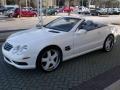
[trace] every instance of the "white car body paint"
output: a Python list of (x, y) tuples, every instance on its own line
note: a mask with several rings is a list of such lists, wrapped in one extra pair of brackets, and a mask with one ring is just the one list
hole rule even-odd
[[(89, 31), (88, 31), (84, 33), (78, 33), (77, 28), (79, 24), (80, 24), (83, 19), (77, 24), (76, 24), (72, 30), (68, 32), (58, 31), (61, 33), (56, 33), (48, 32), (52, 30), (53, 29), (43, 28), (41, 30), (36, 28), (32, 28), (32, 29), (16, 33), (10, 36), (3, 45), (2, 47), (2, 51), (4, 56), (5, 61), (10, 64), (18, 68), (23, 69), (29, 69), (36, 68), (36, 61), (39, 54), (41, 50), (42, 50), (46, 47), (51, 45), (55, 45), (59, 47), (62, 51), (63, 55), (63, 61), (70, 60), (70, 58), (72, 58), (95, 50), (100, 49), (103, 47), (104, 42), (106, 38), (109, 34), (113, 34), (116, 38), (116, 28), (115, 30), (114, 26), (104, 26), (104, 27)], [(13, 48), (19, 45), (27, 45), (28, 47), (27, 51), (20, 55), (14, 54), (12, 52)], [(4, 48), (4, 45), (6, 42), (12, 45), (13, 45), (13, 47), (10, 51), (6, 51)], [(29, 64), (27, 65), (18, 65), (14, 63), (14, 61), (19, 62), (26, 62)], [(66, 46), (70, 46), (71, 48), (71, 50), (67, 51), (65, 49)], [(5, 57), (7, 57), (11, 62), (7, 61)], [(27, 57), (31, 57), (27, 59), (22, 59)]]

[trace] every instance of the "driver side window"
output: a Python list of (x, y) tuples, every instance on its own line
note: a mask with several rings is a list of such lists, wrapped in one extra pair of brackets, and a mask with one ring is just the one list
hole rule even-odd
[(91, 21), (87, 20), (89, 21), (85, 21), (81, 23), (78, 27), (79, 31), (81, 29), (86, 29), (84, 30), (90, 31), (96, 29), (96, 25)]

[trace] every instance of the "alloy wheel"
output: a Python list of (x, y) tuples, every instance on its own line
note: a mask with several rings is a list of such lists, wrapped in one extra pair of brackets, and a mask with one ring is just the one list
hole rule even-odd
[(42, 55), (41, 62), (41, 66), (43, 69), (43, 70), (47, 71), (51, 71), (57, 68), (60, 63), (60, 56), (58, 50), (51, 49), (47, 51)]
[(105, 51), (109, 51), (107, 52), (111, 51), (114, 45), (114, 37), (113, 36), (109, 36), (106, 40), (105, 42), (105, 46), (103, 47), (105, 47)]

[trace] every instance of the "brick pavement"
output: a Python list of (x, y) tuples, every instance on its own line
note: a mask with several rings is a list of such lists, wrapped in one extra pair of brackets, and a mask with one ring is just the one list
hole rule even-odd
[(120, 83), (120, 79), (119, 81), (120, 77), (120, 66), (117, 66), (113, 68), (95, 77), (87, 81), (86, 81), (79, 85), (71, 88), (70, 90), (120, 90), (120, 85), (119, 87)]

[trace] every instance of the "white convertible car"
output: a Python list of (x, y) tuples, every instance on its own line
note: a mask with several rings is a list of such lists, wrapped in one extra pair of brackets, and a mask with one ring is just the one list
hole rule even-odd
[(103, 50), (108, 52), (112, 50), (113, 47), (116, 40), (117, 32), (116, 28), (113, 26), (96, 23), (92, 21), (83, 19), (84, 18), (80, 18), (69, 16), (67, 17), (61, 17), (51, 22), (46, 25), (44, 25), (41, 29), (36, 27), (29, 30), (24, 31), (16, 33), (10, 36), (3, 45), (2, 47), (2, 51), (4, 56), (4, 60), (9, 64), (14, 66), (20, 69), (25, 69), (40, 68), (45, 71), (49, 72), (54, 70), (59, 66), (61, 62), (77, 56), (82, 55), (95, 50), (99, 49), (103, 49)]

